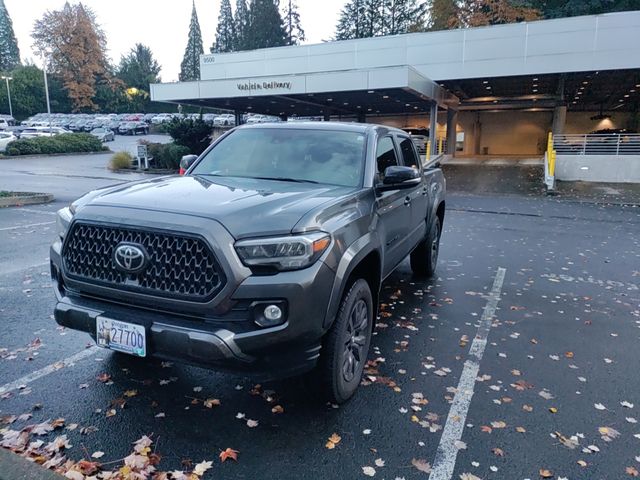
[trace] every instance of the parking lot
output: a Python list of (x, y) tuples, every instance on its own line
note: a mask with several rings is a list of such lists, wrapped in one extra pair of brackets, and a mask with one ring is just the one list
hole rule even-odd
[[(162, 471), (189, 469), (203, 460), (213, 461), (210, 478), (324, 478), (539, 479), (622, 479), (640, 475), (640, 380), (635, 370), (640, 360), (640, 198), (619, 200), (572, 190), (553, 198), (542, 195), (535, 167), (446, 168), (449, 190), (438, 277), (428, 282), (412, 277), (407, 262), (384, 283), (380, 312), (366, 376), (354, 399), (340, 407), (320, 401), (313, 376), (259, 385), (250, 379), (176, 364), (120, 358), (94, 346), (88, 336), (58, 327), (52, 318), (54, 299), (49, 280), (48, 248), (55, 234), (54, 212), (89, 189), (142, 177), (139, 173), (115, 174), (105, 169), (109, 155), (0, 160), (3, 189), (54, 192), (57, 201), (47, 205), (0, 209), (0, 316), (3, 322), (0, 349), (0, 428), (18, 430), (28, 425), (63, 418), (60, 427), (43, 438), (49, 441), (64, 433), (69, 439), (68, 457), (89, 460), (93, 452), (105, 452), (99, 460), (108, 469), (118, 469), (140, 436), (150, 436)], [(139, 137), (117, 137), (113, 150), (133, 150)], [(237, 461), (220, 462), (219, 454), (228, 448), (238, 451)]]

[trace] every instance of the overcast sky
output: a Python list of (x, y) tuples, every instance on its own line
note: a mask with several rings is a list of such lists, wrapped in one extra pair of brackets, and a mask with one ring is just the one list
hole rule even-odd
[[(142, 43), (149, 46), (162, 67), (161, 76), (163, 81), (176, 81), (186, 44), (192, 0), (82, 0), (96, 13), (98, 21), (107, 35), (110, 58), (116, 62), (136, 43)], [(5, 5), (12, 19), (23, 62), (29, 59), (41, 64), (33, 55), (31, 33), (34, 22), (42, 16), (46, 10), (54, 10), (62, 8), (66, 0), (5, 0)], [(317, 43), (330, 39), (333, 35), (339, 12), (347, 0), (297, 0), (301, 16), (302, 24), (307, 37), (306, 43)], [(205, 53), (209, 53), (209, 49), (214, 40), (220, 4), (220, 0), (195, 0), (204, 43)]]

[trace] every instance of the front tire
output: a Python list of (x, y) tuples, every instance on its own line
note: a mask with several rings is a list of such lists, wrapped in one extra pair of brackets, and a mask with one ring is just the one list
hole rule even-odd
[(346, 402), (355, 392), (360, 383), (366, 362), (372, 334), (372, 328), (375, 321), (372, 295), (368, 282), (359, 278), (343, 296), (338, 313), (331, 328), (324, 338), (319, 368), (323, 390), (330, 401), (339, 404)]
[(440, 219), (437, 215), (428, 234), (413, 251), (410, 256), (410, 260), (411, 268), (414, 274), (430, 278), (434, 276), (436, 270), (439, 253), (439, 245), (441, 234), (441, 224)]

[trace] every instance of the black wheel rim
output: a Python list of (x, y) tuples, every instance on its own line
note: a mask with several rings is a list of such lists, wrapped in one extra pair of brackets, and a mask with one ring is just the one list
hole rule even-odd
[(350, 313), (345, 336), (342, 371), (343, 379), (347, 382), (352, 382), (358, 374), (365, 359), (367, 338), (369, 325), (367, 304), (363, 299), (359, 299), (353, 306)]
[(439, 223), (436, 223), (435, 227), (435, 234), (431, 244), (430, 252), (431, 258), (431, 263), (434, 268), (436, 264), (438, 257), (439, 243), (440, 231), (440, 227)]

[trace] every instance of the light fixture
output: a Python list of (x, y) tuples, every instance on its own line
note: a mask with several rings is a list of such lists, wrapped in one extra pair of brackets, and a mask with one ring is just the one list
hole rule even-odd
[(486, 84), (490, 83), (486, 80), (482, 82), (484, 83), (482, 84)]
[(389, 99), (389, 96), (388, 95), (384, 95), (383, 98), (384, 99)]
[(334, 100), (332, 98), (328, 98), (327, 101), (330, 102)]
[(533, 89), (533, 93), (537, 93), (539, 91), (537, 89)]
[(533, 78), (533, 81), (538, 81), (538, 80), (537, 76), (536, 78)]
[(375, 93), (375, 91), (374, 90), (370, 90), (366, 93), (371, 94)]
[(588, 81), (583, 81), (583, 83), (582, 81), (583, 85), (587, 85), (588, 83)]
[(344, 102), (343, 105), (345, 105), (345, 106), (350, 104), (348, 102)]
[(630, 96), (631, 95), (628, 94), (624, 95), (624, 98), (629, 98)]

